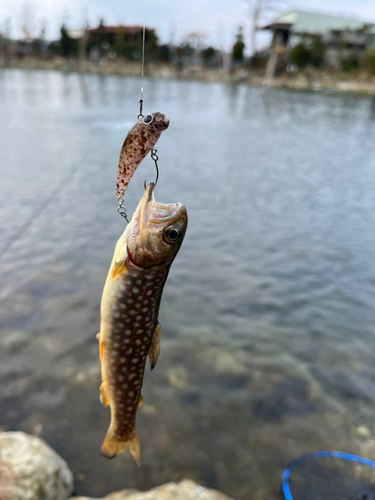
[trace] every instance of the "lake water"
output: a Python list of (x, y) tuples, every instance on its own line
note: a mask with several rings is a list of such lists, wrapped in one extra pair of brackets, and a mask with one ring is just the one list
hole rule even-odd
[[(183, 202), (189, 211), (189, 230), (169, 276), (161, 305), (162, 351), (154, 372), (147, 367), (142, 391), (146, 403), (137, 416), (143, 463), (138, 470), (127, 452), (110, 462), (98, 455), (109, 421), (109, 410), (99, 403), (100, 371), (97, 342), (101, 293), (116, 241), (126, 225), (118, 213), (114, 191), (118, 156), (124, 138), (138, 111), (140, 80), (122, 77), (14, 70), (0, 71), (0, 255), (0, 427), (6, 430), (21, 430), (41, 436), (65, 458), (74, 473), (77, 494), (99, 496), (124, 488), (147, 488), (188, 477), (233, 496), (237, 500), (278, 499), (281, 473), (289, 461), (304, 453), (323, 449), (345, 451), (375, 460), (375, 103), (371, 98), (262, 89), (216, 83), (145, 81), (145, 112), (160, 111), (170, 116), (171, 124), (158, 143), (160, 177), (155, 196), (159, 202)], [(143, 192), (143, 182), (155, 179), (155, 168), (149, 156), (137, 171), (126, 194), (127, 213), (132, 214)]]

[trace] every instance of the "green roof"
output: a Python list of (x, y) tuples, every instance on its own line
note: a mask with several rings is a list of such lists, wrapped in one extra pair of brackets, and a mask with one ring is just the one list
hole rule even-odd
[(374, 26), (372, 22), (367, 22), (353, 18), (348, 18), (300, 10), (291, 10), (277, 17), (267, 24), (263, 29), (271, 29), (275, 25), (289, 25), (295, 33), (318, 33), (322, 34), (332, 30), (357, 30), (362, 28), (366, 24)]

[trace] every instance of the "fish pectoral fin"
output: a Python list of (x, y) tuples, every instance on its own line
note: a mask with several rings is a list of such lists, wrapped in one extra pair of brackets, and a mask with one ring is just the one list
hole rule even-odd
[(127, 260), (122, 260), (120, 261), (116, 261), (110, 271), (110, 279), (111, 281), (116, 279), (120, 277), (122, 273), (126, 270), (127, 266)]
[(100, 399), (104, 407), (107, 407), (109, 403), (108, 398), (106, 392), (106, 386), (105, 382), (102, 382), (101, 386), (100, 384)]
[(160, 323), (158, 323), (155, 329), (153, 334), (149, 351), (150, 364), (151, 370), (155, 367), (160, 351), (160, 340), (161, 330)]
[(138, 401), (138, 408), (142, 407), (144, 403), (144, 399), (140, 394)]

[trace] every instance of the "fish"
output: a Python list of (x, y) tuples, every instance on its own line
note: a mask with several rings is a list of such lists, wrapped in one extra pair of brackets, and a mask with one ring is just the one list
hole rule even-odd
[(151, 370), (155, 367), (160, 351), (160, 338), (161, 330), (158, 318), (160, 304), (163, 290), (171, 265), (181, 246), (186, 232), (188, 219), (186, 207), (182, 203), (166, 204), (156, 203), (154, 196), (154, 183), (149, 183), (130, 222), (117, 243), (104, 288), (101, 304), (101, 316), (100, 331), (98, 335), (102, 378), (100, 389), (100, 398), (105, 407), (109, 405), (111, 410), (111, 418), (108, 430), (100, 450), (101, 454), (107, 458), (112, 458), (123, 452), (127, 445), (136, 464), (140, 465), (140, 449), (138, 433), (135, 426), (136, 412), (143, 402), (141, 390), (147, 356), (149, 357)]
[(154, 146), (160, 137), (161, 133), (169, 127), (169, 118), (165, 115), (159, 112), (155, 112), (139, 118), (137, 122), (128, 133), (125, 139), (121, 150), (118, 164), (116, 184), (116, 195), (117, 199), (122, 199), (131, 179), (140, 163)]

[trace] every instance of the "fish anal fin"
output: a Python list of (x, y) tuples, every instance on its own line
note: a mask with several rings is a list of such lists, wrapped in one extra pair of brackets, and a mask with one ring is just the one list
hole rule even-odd
[(134, 434), (133, 438), (129, 441), (129, 449), (132, 456), (136, 465), (139, 467), (140, 465), (140, 461), (141, 457), (140, 452), (140, 447), (138, 434), (136, 430), (134, 430)]
[(138, 401), (138, 408), (142, 407), (144, 403), (144, 399), (140, 394)]
[(111, 281), (115, 280), (120, 277), (122, 273), (126, 270), (127, 266), (127, 260), (122, 260), (114, 263), (114, 264), (110, 271), (110, 276), (109, 276)]
[(100, 398), (102, 403), (104, 407), (107, 407), (109, 403), (108, 398), (106, 392), (106, 386), (105, 382), (101, 382), (103, 383), (100, 386)]
[(155, 366), (160, 352), (160, 340), (161, 330), (160, 323), (158, 323), (155, 329), (153, 334), (149, 351), (149, 355), (151, 371)]

